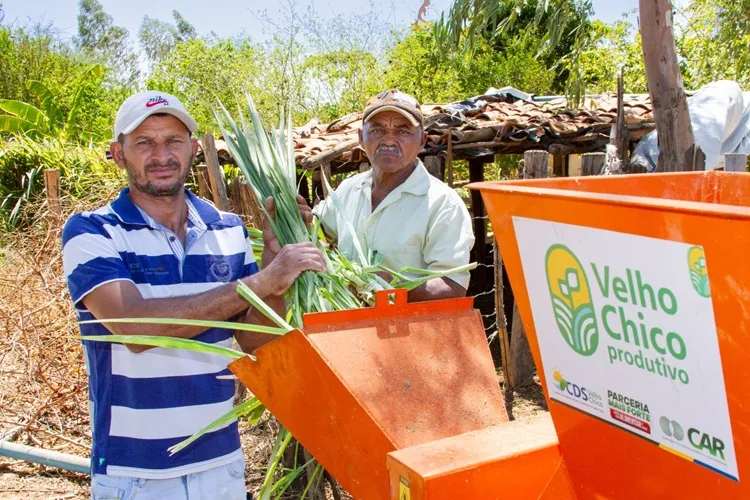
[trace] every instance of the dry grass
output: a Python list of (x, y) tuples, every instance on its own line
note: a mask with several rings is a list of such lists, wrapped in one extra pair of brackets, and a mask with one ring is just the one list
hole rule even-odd
[[(31, 222), (25, 230), (0, 234), (0, 333), (0, 389), (0, 438), (80, 456), (89, 456), (91, 441), (88, 407), (88, 386), (74, 308), (69, 296), (62, 268), (61, 239), (62, 222), (71, 214), (100, 207), (114, 199), (119, 190), (93, 193), (85, 200), (61, 199), (62, 215), (56, 221), (48, 217), (46, 203), (40, 202), (27, 208), (27, 217)], [(10, 498), (39, 499), (88, 497), (88, 476), (68, 473), (38, 465), (0, 458), (0, 499)], [(239, 425), (247, 464), (246, 476), (249, 491), (256, 491), (261, 484), (279, 424), (271, 419), (252, 428), (243, 422)], [(521, 419), (547, 409), (537, 379), (535, 384), (520, 391), (504, 390), (512, 419)], [(327, 496), (333, 498), (328, 487)]]

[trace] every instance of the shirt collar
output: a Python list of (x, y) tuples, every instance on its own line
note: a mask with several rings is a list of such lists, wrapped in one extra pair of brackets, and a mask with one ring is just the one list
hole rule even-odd
[[(144, 218), (144, 214), (132, 201), (129, 196), (130, 188), (129, 186), (122, 189), (117, 199), (112, 202), (110, 206), (113, 212), (121, 222), (127, 224), (148, 226), (153, 227), (153, 219), (147, 220)], [(189, 190), (185, 188), (185, 195), (188, 208), (188, 217), (192, 219), (193, 224), (199, 227), (203, 225), (207, 226), (221, 221), (222, 217), (218, 210), (210, 204), (202, 200), (196, 196)]]
[[(394, 193), (396, 194), (407, 193), (415, 195), (423, 195), (427, 193), (429, 188), (430, 182), (429, 174), (421, 161), (418, 157), (416, 160), (416, 166), (414, 170), (401, 185), (397, 186), (389, 195)], [(363, 181), (371, 191), (373, 180), (373, 170), (372, 168), (366, 172), (366, 176)]]

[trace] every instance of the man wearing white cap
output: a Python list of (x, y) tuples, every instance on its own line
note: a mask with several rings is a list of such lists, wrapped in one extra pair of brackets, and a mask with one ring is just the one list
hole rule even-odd
[[(337, 239), (338, 249), (350, 258), (356, 257), (354, 241), (356, 237), (364, 251), (382, 255), (385, 266), (396, 272), (406, 266), (419, 269), (443, 271), (468, 264), (474, 240), (470, 217), (466, 206), (455, 191), (428, 173), (418, 156), (426, 143), (427, 135), (424, 129), (424, 119), (418, 102), (414, 97), (392, 88), (379, 94), (369, 101), (363, 113), (363, 123), (359, 133), (360, 142), (373, 168), (344, 180), (334, 193), (343, 206), (339, 212), (330, 195), (312, 211), (319, 218), (326, 233)], [(436, 278), (409, 292), (409, 301), (435, 300), (465, 296), (471, 278), (467, 271)], [(354, 229), (354, 235), (347, 230), (348, 221)]]
[[(282, 295), (304, 270), (326, 271), (322, 255), (311, 243), (280, 247), (267, 222), (264, 229), (263, 271), (258, 268), (241, 218), (221, 211), (184, 188), (198, 145), (192, 136), (198, 125), (174, 96), (150, 90), (130, 97), (122, 104), (115, 121), (115, 142), (110, 146), (115, 163), (127, 171), (128, 184), (113, 203), (94, 211), (75, 214), (66, 222), (63, 232), (64, 268), (79, 320), (154, 317), (264, 322), (235, 291), (240, 279), (277, 310), (284, 309)], [(208, 434), (173, 456), (168, 450), (233, 408), (234, 387), (225, 358), (180, 350), (84, 341), (93, 434), (91, 498), (245, 499), (244, 462), (236, 421)], [(184, 338), (230, 347), (234, 336), (246, 352), (267, 341), (262, 336), (236, 333), (229, 329), (112, 323), (80, 325), (82, 336), (140, 334)]]

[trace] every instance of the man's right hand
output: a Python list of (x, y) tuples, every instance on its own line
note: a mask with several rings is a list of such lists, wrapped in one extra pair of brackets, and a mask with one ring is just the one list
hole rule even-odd
[(311, 241), (301, 243), (284, 245), (279, 252), (267, 267), (249, 278), (248, 283), (255, 282), (254, 291), (262, 298), (269, 296), (281, 296), (289, 289), (300, 274), (305, 271), (327, 272), (326, 263), (321, 251)]

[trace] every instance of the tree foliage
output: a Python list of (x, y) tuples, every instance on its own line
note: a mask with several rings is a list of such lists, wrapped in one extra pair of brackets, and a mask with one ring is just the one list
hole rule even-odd
[(687, 85), (697, 88), (710, 82), (722, 79), (736, 80), (742, 88), (750, 87), (750, 0), (692, 0), (682, 11), (686, 21), (682, 34), (677, 41), (678, 47), (688, 62), (682, 70)]
[(84, 53), (100, 62), (106, 63), (110, 69), (110, 74), (116, 82), (126, 85), (135, 85), (139, 75), (137, 54), (133, 50), (128, 30), (114, 24), (112, 16), (105, 12), (99, 0), (80, 0), (79, 4), (77, 45)]
[(535, 34), (539, 42), (537, 55), (545, 64), (546, 68), (558, 71), (553, 85), (555, 91), (565, 91), (574, 98), (580, 98), (585, 89), (581, 69), (581, 55), (588, 41), (592, 8), (590, 0), (454, 0), (448, 11), (443, 13), (434, 28), (437, 46), (445, 53), (459, 52), (470, 58), (477, 51), (488, 45), (499, 52), (506, 52), (517, 38), (530, 31)]
[(173, 10), (174, 25), (152, 18), (147, 15), (143, 18), (138, 35), (140, 45), (152, 65), (157, 64), (164, 60), (177, 45), (197, 38), (197, 32), (192, 24), (187, 21), (177, 10)]

